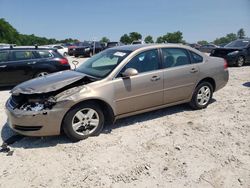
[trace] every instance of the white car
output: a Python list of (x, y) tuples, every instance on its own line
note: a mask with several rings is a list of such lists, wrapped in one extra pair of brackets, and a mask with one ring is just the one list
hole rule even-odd
[(61, 45), (46, 45), (46, 47), (52, 48), (56, 48), (59, 53), (64, 56), (67, 56), (68, 54), (68, 48)]

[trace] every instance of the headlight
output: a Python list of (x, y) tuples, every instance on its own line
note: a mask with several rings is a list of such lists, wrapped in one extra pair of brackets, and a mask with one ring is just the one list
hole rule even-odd
[(91, 49), (89, 48), (85, 48), (85, 51), (89, 51)]
[(238, 51), (234, 51), (227, 54), (227, 55), (231, 56), (236, 55), (240, 52), (237, 50)]

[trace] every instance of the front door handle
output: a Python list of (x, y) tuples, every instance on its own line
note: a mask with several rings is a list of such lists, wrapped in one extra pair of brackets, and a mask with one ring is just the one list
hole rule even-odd
[(35, 62), (29, 62), (26, 64), (36, 64), (38, 62), (33, 61)]
[(7, 65), (4, 65), (0, 66), (0, 68), (4, 68), (8, 66)]
[(153, 76), (151, 79), (151, 81), (155, 81), (160, 80), (160, 77), (158, 76)]
[(194, 68), (193, 67), (190, 71), (190, 73), (194, 73), (198, 72), (198, 69)]

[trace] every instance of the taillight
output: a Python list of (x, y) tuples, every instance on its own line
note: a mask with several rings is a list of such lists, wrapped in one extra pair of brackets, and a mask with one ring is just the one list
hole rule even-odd
[(224, 59), (224, 70), (227, 70), (228, 66), (226, 59)]
[(60, 64), (64, 64), (62, 65), (66, 64), (69, 64), (67, 59), (65, 58), (63, 58), (59, 60)]

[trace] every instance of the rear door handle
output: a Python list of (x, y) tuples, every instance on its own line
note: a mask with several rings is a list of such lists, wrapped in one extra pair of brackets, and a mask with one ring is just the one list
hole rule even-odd
[(190, 71), (190, 73), (194, 73), (198, 72), (198, 69), (194, 68), (193, 67)]
[(4, 68), (8, 66), (7, 65), (4, 65), (0, 66), (0, 68)]
[(151, 79), (151, 81), (155, 81), (160, 80), (160, 77), (158, 76), (153, 76)]
[(36, 64), (38, 62), (33, 61), (35, 62), (29, 62), (26, 64)]

